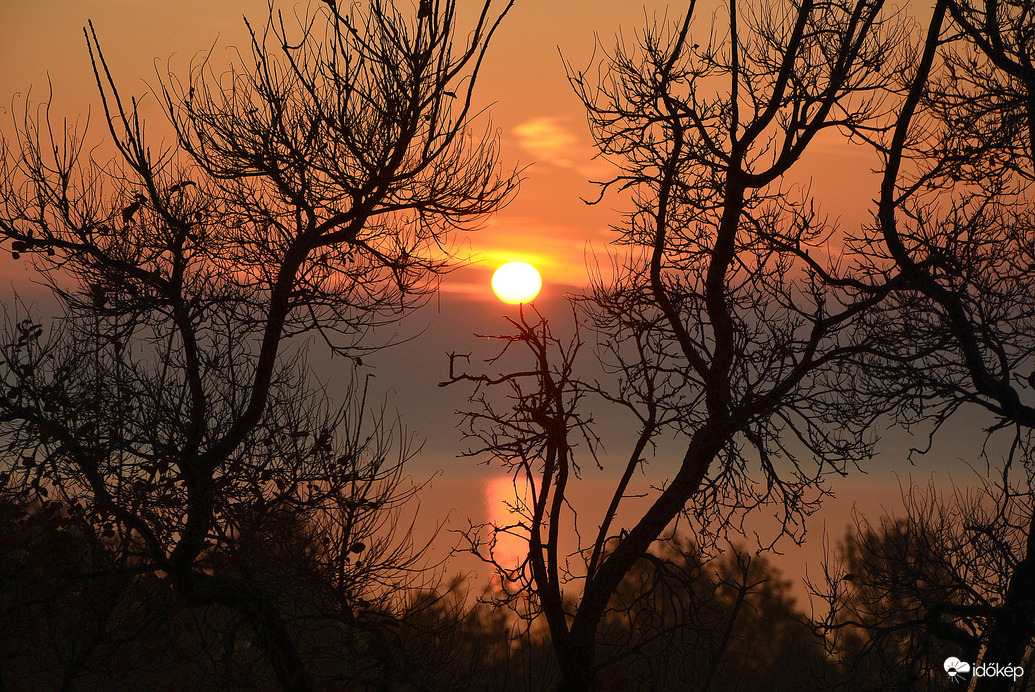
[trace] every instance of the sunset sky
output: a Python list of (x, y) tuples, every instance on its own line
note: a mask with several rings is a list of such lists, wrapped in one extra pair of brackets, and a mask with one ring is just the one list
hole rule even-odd
[[(538, 267), (545, 283), (537, 307), (563, 324), (566, 311), (562, 295), (586, 284), (588, 258), (604, 251), (611, 236), (608, 224), (619, 223), (624, 200), (614, 195), (591, 207), (579, 198), (596, 198), (597, 188), (587, 181), (608, 176), (609, 163), (596, 159), (583, 112), (566, 79), (561, 55), (576, 67), (588, 67), (593, 53), (612, 48), (619, 31), (628, 42), (647, 20), (678, 19), (684, 4), (619, 0), (518, 0), (490, 49), (476, 95), (486, 110), (474, 128), (479, 132), (489, 121), (502, 137), (502, 164), (523, 169), (523, 183), (513, 203), (464, 241), (474, 263), (444, 278), (440, 294), (422, 311), (406, 319), (395, 333), (414, 340), (369, 359), (377, 387), (410, 430), (427, 441), (413, 472), (418, 478), (442, 471), (423, 501), (429, 515), (459, 517), (496, 514), (509, 487), (497, 471), (455, 456), (463, 447), (456, 414), (470, 390), (436, 387), (446, 375), (448, 351), (475, 352), (487, 357), (492, 351), (473, 336), (506, 329), (501, 316), (518, 310), (498, 302), (488, 287), (492, 269), (505, 262), (520, 259)], [(246, 44), (242, 13), (261, 23), (266, 13), (266, 0), (221, 3), (201, 0), (156, 3), (151, 0), (0, 0), (0, 129), (7, 134), (31, 87), (31, 101), (40, 103), (48, 97), (48, 78), (54, 94), (52, 118), (84, 121), (91, 108), (90, 141), (103, 142), (103, 122), (81, 28), (91, 19), (116, 79), (126, 93), (145, 95), (158, 70), (183, 73), (191, 59), (211, 48), (213, 65), (230, 60), (229, 46)], [(868, 513), (881, 506), (897, 510), (898, 486), (908, 480), (971, 483), (966, 463), (985, 468), (977, 456), (982, 435), (977, 426), (943, 437), (936, 449), (911, 468), (904, 459), (909, 440), (902, 433), (890, 431), (869, 476), (850, 478), (834, 485), (838, 498), (820, 513), (809, 557), (819, 553), (824, 519), (830, 541), (842, 536), (853, 501)], [(822, 209), (849, 228), (866, 219), (868, 201), (878, 194), (871, 155), (830, 135), (817, 143), (795, 176), (798, 183), (809, 184)], [(27, 265), (0, 256), (0, 293), (5, 304), (15, 294), (36, 298)], [(586, 481), (577, 498), (590, 505), (607, 486), (612, 470), (596, 471), (586, 461)], [(705, 43), (716, 3), (702, 2), (694, 31)], [(156, 136), (168, 128), (152, 97), (144, 103)], [(661, 458), (653, 464), (645, 483), (662, 483), (673, 460)], [(795, 578), (802, 573), (801, 560), (775, 562)], [(327, 376), (346, 366), (331, 362)], [(622, 454), (620, 439), (610, 449)]]

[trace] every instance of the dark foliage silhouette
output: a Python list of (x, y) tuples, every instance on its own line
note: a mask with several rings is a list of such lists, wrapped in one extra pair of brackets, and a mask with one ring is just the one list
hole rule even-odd
[[(810, 586), (825, 606), (817, 620), (833, 655), (845, 669), (844, 690), (957, 690), (961, 682), (971, 682), (971, 674), (953, 682), (943, 672), (943, 662), (951, 656), (972, 664), (978, 659), (991, 625), (1006, 612), (1016, 573), (1028, 552), (1029, 528), (1032, 506), (1032, 491), (987, 483), (945, 498), (932, 487), (911, 487), (904, 493), (904, 516), (897, 519), (885, 516), (875, 523), (858, 516), (855, 527), (827, 560), (821, 582)], [(1029, 677), (1007, 677), (1008, 689), (1026, 690)]]
[(601, 626), (599, 641), (601, 688), (606, 689), (685, 689), (723, 691), (762, 689), (820, 689), (819, 681), (832, 679), (836, 672), (824, 658), (821, 641), (812, 636), (807, 622), (799, 618), (789, 593), (789, 585), (764, 557), (754, 556), (729, 545), (721, 556), (705, 560), (697, 549), (677, 537), (661, 543), (636, 564), (619, 586)]

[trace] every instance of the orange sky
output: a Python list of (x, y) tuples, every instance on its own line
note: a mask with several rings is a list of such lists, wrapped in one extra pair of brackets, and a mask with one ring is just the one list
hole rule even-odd
[[(566, 80), (560, 55), (582, 68), (588, 65), (596, 44), (610, 50), (619, 31), (628, 39), (647, 17), (664, 17), (667, 3), (656, 0), (642, 3), (625, 0), (517, 0), (489, 53), (477, 95), (489, 109), (483, 120), (498, 129), (503, 142), (502, 161), (507, 167), (524, 167), (524, 181), (515, 202), (469, 239), (470, 252), (480, 263), (476, 269), (458, 272), (444, 283), (443, 290), (489, 301), (488, 278), (491, 269), (514, 258), (535, 264), (543, 274), (548, 294), (586, 283), (586, 253), (601, 251), (610, 238), (607, 226), (617, 220), (622, 201), (612, 195), (596, 206), (586, 206), (579, 197), (594, 198), (598, 190), (587, 180), (607, 176), (609, 164), (592, 158), (594, 153), (583, 111)], [(55, 94), (53, 114), (74, 120), (92, 110), (93, 142), (102, 138), (100, 114), (82, 30), (88, 19), (93, 21), (111, 68), (124, 91), (142, 96), (155, 81), (156, 69), (182, 72), (192, 58), (213, 47), (213, 64), (232, 58), (229, 46), (247, 45), (242, 13), (257, 22), (265, 16), (266, 0), (250, 0), (225, 3), (193, 0), (157, 3), (147, 0), (1, 0), (0, 5), (0, 98), (5, 132), (24, 101), (11, 97), (31, 90), (32, 101), (46, 99), (48, 74)], [(815, 145), (804, 173), (827, 212), (853, 222), (862, 218), (876, 181), (866, 182), (867, 156), (861, 149), (846, 146), (833, 135)], [(698, 6), (700, 40), (707, 34), (716, 3), (704, 1)], [(144, 105), (154, 133), (164, 133), (166, 125), (152, 98)], [(22, 273), (5, 258), (0, 259), (0, 276)], [(677, 2), (667, 15), (675, 20), (683, 7)], [(303, 10), (304, 4), (281, 3), (281, 8)], [(470, 12), (478, 3), (463, 1), (460, 7)]]

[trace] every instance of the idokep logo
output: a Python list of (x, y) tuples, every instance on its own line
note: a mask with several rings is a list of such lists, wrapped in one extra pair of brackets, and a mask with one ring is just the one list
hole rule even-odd
[(1024, 673), (1023, 667), (1016, 665), (1003, 665), (996, 663), (982, 663), (974, 666), (955, 657), (948, 657), (942, 665), (946, 673), (950, 678), (958, 681), (962, 680), (961, 676), (973, 672), (974, 677), (1010, 677), (1015, 681), (1022, 677)]
[(969, 663), (964, 662), (955, 657), (950, 657), (945, 660), (943, 665), (944, 669), (950, 678), (958, 679), (958, 676), (967, 674), (971, 671), (971, 667)]

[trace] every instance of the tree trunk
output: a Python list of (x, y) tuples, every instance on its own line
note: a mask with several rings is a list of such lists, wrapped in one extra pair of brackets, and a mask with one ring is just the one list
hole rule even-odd
[(173, 579), (178, 591), (193, 605), (219, 604), (231, 608), (240, 614), (253, 633), (255, 644), (263, 651), (273, 670), (280, 688), (285, 692), (312, 692), (314, 689), (292, 638), (286, 628), (274, 603), (258, 589), (241, 579), (219, 575), (211, 575), (193, 571), (183, 579)]
[(633, 566), (647, 551), (654, 541), (698, 491), (710, 465), (736, 429), (725, 424), (709, 424), (697, 430), (688, 445), (680, 469), (667, 487), (603, 562), (594, 576), (589, 580), (568, 635), (563, 641), (555, 640), (554, 648), (561, 671), (562, 678), (557, 692), (591, 692), (597, 688), (594, 664), (596, 634), (600, 622), (621, 581)]
[[(1003, 666), (1022, 666), (1029, 644), (1035, 632), (1035, 514), (1030, 522), (1025, 556), (1016, 566), (1010, 576), (1008, 588), (1000, 610), (991, 620), (984, 653), (981, 663)], [(1009, 676), (986, 676), (975, 678), (974, 692), (1009, 692), (1015, 688), (1015, 680)]]
[[(1035, 566), (1030, 558), (1026, 558), (1015, 569), (1010, 579), (1010, 585), (1000, 613), (992, 619), (985, 649), (981, 664), (996, 664), (1001, 667), (1022, 665), (1029, 644), (1035, 631), (1035, 607)], [(1009, 692), (1014, 689), (1013, 677), (999, 675), (995, 676), (985, 675), (976, 679), (975, 692)]]
[(568, 637), (565, 641), (555, 644), (554, 649), (561, 672), (561, 679), (557, 688), (557, 692), (592, 692), (596, 690), (596, 676), (594, 668), (595, 652), (595, 636), (588, 637)]

